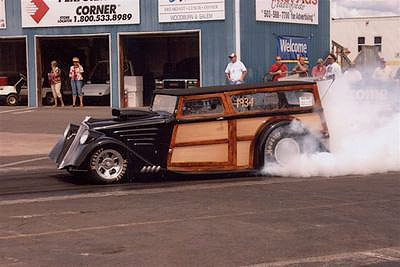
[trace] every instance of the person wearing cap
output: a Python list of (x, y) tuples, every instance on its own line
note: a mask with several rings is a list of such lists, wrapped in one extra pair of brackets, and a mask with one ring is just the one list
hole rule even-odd
[(283, 64), (280, 56), (277, 56), (275, 59), (275, 64), (272, 65), (269, 71), (269, 73), (272, 77), (272, 81), (277, 81), (280, 79), (278, 78), (286, 77), (288, 70), (288, 69), (287, 65)]
[(297, 65), (292, 69), (292, 72), (299, 75), (299, 77), (307, 77), (308, 75), (308, 71), (309, 67), (308, 66), (305, 62), (305, 58), (301, 56), (298, 59)]
[(58, 67), (57, 61), (53, 60), (51, 63), (51, 71), (48, 75), (49, 81), (51, 87), (54, 100), (55, 101), (53, 107), (57, 107), (58, 103), (58, 99), (59, 99), (62, 107), (64, 107), (64, 103), (62, 98), (61, 89), (61, 72), (59, 68)]
[(319, 79), (321, 79), (325, 76), (326, 70), (326, 68), (323, 63), (323, 59), (321, 58), (320, 57), (317, 61), (316, 65), (312, 68), (312, 77)]
[(80, 65), (78, 57), (74, 57), (72, 61), (73, 61), (73, 65), (70, 69), (69, 76), (71, 79), (71, 83), (73, 102), (73, 107), (77, 106), (76, 105), (76, 97), (79, 96), (80, 102), (80, 107), (83, 107), (83, 96), (82, 92), (83, 82), (83, 75), (84, 71), (82, 66)]
[(226, 78), (229, 84), (233, 85), (240, 84), (244, 83), (244, 79), (247, 73), (247, 70), (245, 66), (241, 61), (237, 59), (237, 55), (235, 53), (231, 53), (229, 56), (230, 60), (225, 70), (225, 72)]
[(328, 64), (326, 68), (325, 78), (330, 79), (334, 78), (333, 79), (337, 78), (342, 75), (342, 71), (340, 66), (336, 61), (337, 59), (335, 55), (331, 53), (327, 56), (326, 61)]

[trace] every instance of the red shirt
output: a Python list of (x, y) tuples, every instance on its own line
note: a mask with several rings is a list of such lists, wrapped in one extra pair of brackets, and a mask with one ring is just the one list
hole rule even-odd
[(288, 68), (285, 64), (281, 64), (279, 67), (277, 64), (273, 64), (269, 72), (277, 72), (275, 71), (281, 70), (282, 72), (281, 74), (277, 74), (273, 75), (273, 81), (278, 81), (279, 78), (286, 77), (288, 69)]

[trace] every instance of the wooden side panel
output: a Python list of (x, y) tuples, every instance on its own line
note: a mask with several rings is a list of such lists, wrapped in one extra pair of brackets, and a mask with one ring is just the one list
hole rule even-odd
[(249, 136), (254, 136), (261, 125), (267, 121), (270, 117), (256, 117), (258, 118), (238, 119), (237, 122), (237, 135), (238, 137)]
[(217, 121), (215, 122), (208, 122), (196, 123), (182, 124), (178, 126), (176, 135), (175, 144), (191, 142), (197, 142), (202, 141), (213, 140), (228, 139), (228, 121)]
[(237, 166), (249, 166), (250, 160), (250, 153), (251, 141), (239, 141), (241, 142), (237, 142)]
[(316, 113), (301, 114), (293, 115), (293, 116), (301, 121), (306, 127), (308, 129), (314, 134), (316, 135), (320, 135), (323, 129), (319, 113), (314, 112)]
[(214, 144), (210, 145), (204, 145), (181, 147), (175, 147), (172, 155), (171, 162), (172, 164), (177, 163), (186, 163), (209, 162), (228, 162), (228, 144)]

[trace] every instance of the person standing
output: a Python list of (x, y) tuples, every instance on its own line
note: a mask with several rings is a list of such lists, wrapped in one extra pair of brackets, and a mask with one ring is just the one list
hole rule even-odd
[(328, 66), (327, 64), (325, 78), (330, 79), (335, 79), (342, 75), (341, 67), (340, 66), (336, 61), (337, 59), (335, 55), (331, 53), (327, 56), (326, 62), (327, 60)]
[(64, 104), (61, 92), (61, 72), (59, 68), (58, 67), (57, 61), (53, 60), (51, 63), (51, 71), (52, 72), (48, 73), (49, 80), (51, 87), (54, 100), (54, 104), (53, 107), (57, 107), (58, 103), (57, 99), (59, 99), (62, 107), (64, 107)]
[(240, 84), (244, 83), (245, 76), (247, 75), (247, 70), (245, 66), (241, 61), (237, 59), (237, 55), (235, 53), (231, 53), (229, 56), (231, 62), (229, 62), (225, 70), (225, 72), (226, 78), (229, 84), (234, 85)]
[(287, 65), (283, 64), (280, 56), (277, 56), (275, 59), (275, 64), (272, 65), (269, 71), (269, 73), (272, 77), (272, 81), (278, 81), (280, 77), (281, 78), (284, 77), (287, 75), (288, 69)]
[(71, 83), (73, 102), (73, 107), (77, 106), (76, 105), (76, 97), (79, 96), (80, 100), (80, 107), (83, 107), (83, 96), (82, 92), (83, 82), (83, 75), (84, 71), (82, 66), (80, 65), (78, 57), (74, 57), (73, 60), (73, 65), (70, 69), (69, 76), (71, 79)]
[(323, 63), (323, 59), (321, 58), (320, 57), (317, 61), (316, 65), (312, 68), (312, 77), (319, 79), (321, 79), (325, 76), (326, 70), (326, 68)]
[(299, 77), (307, 77), (308, 75), (308, 66), (305, 62), (305, 58), (301, 56), (302, 57), (299, 57), (297, 65), (292, 69), (292, 72), (299, 75)]

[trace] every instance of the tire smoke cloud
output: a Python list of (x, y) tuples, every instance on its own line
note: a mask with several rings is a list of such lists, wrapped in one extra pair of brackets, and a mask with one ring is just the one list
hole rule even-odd
[(284, 167), (275, 163), (267, 163), (262, 173), (270, 175), (303, 177), (320, 176), (361, 175), (394, 171), (400, 171), (400, 82), (378, 83), (366, 80), (354, 83), (343, 77), (333, 82), (329, 90), (326, 81), (319, 84), (319, 89), (330, 136), (330, 152), (302, 153), (300, 157)]

